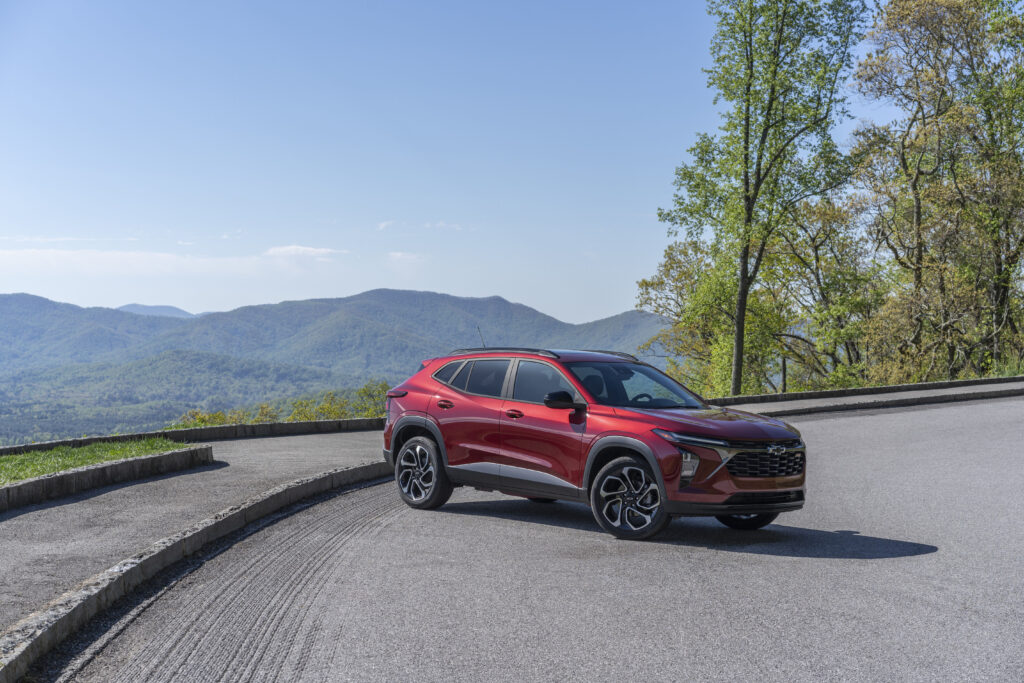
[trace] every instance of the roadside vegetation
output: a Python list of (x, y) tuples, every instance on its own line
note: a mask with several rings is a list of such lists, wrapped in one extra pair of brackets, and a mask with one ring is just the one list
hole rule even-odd
[[(861, 0), (709, 0), (708, 9), (718, 22), (707, 81), (716, 93), (722, 127), (697, 136), (688, 161), (676, 169), (674, 205), (658, 212), (673, 238), (655, 275), (639, 282), (638, 308), (668, 317), (673, 323), (645, 346), (670, 358), (669, 371), (703, 395), (720, 395), (835, 388), (1014, 374), (1024, 371), (1024, 7), (1020, 0), (890, 0), (877, 3), (872, 14)], [(847, 99), (854, 94), (891, 119), (858, 122), (850, 139), (834, 140), (837, 125), (847, 120)]]
[(150, 438), (142, 440), (118, 442), (101, 442), (79, 447), (70, 447), (64, 446), (44, 451), (37, 451), (20, 454), (0, 456), (0, 486), (26, 479), (89, 465), (182, 449), (182, 444), (163, 438)]
[(205, 412), (198, 409), (190, 410), (165, 428), (177, 429), (236, 424), (251, 424), (284, 421), (288, 422), (383, 417), (386, 394), (390, 384), (382, 380), (371, 380), (359, 388), (340, 395), (332, 390), (310, 397), (283, 400), (269, 403), (262, 403), (252, 408), (241, 408), (224, 411)]

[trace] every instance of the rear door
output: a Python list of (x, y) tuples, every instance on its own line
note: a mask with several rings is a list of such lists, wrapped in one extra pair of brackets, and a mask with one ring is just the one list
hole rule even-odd
[(586, 427), (585, 411), (549, 408), (542, 403), (546, 394), (557, 391), (566, 391), (580, 400), (579, 392), (554, 364), (532, 359), (519, 359), (502, 407), (501, 422), (501, 489), (530, 493), (537, 496), (576, 497), (582, 480), (582, 437)]
[(498, 457), (500, 453), (500, 418), (503, 401), (501, 397), (510, 365), (510, 359), (494, 358), (469, 359), (452, 377), (447, 384), (441, 385), (428, 408), (428, 413), (439, 422), (447, 453), (450, 476), (459, 483), (475, 484), (494, 487), (498, 481)]

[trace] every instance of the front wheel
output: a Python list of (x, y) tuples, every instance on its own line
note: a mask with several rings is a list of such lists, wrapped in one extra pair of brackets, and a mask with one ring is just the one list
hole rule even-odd
[(403, 445), (396, 460), (395, 477), (400, 496), (405, 503), (411, 507), (419, 509), (433, 509), (441, 506), (451, 497), (453, 487), (446, 474), (436, 443), (428, 437), (418, 436), (410, 439)]
[(596, 520), (602, 529), (621, 539), (638, 540), (650, 538), (664, 529), (671, 520), (662, 503), (661, 492), (656, 479), (647, 464), (636, 457), (624, 456), (611, 461), (598, 472), (590, 491), (591, 508)]
[(734, 529), (743, 530), (757, 530), (772, 523), (778, 516), (777, 512), (776, 514), (745, 514), (723, 515), (716, 516), (717, 520), (724, 525)]

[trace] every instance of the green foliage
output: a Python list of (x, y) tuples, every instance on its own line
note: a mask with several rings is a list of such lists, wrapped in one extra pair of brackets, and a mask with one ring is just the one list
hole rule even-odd
[[(770, 268), (773, 253), (789, 211), (806, 198), (827, 192), (843, 182), (849, 167), (830, 138), (831, 126), (846, 113), (840, 86), (852, 63), (852, 51), (865, 10), (864, 3), (856, 0), (708, 0), (708, 11), (717, 18), (717, 30), (711, 46), (712, 67), (708, 71), (708, 85), (716, 90), (716, 103), (722, 105), (722, 123), (716, 135), (701, 133), (690, 150), (691, 160), (676, 170), (674, 208), (659, 211), (659, 218), (670, 224), (670, 237), (684, 230), (689, 246), (707, 239), (719, 290), (715, 295), (733, 333), (729, 389), (734, 395), (752, 384), (744, 380), (744, 363), (757, 363), (766, 350), (757, 344), (764, 330), (747, 328), (748, 317), (755, 320), (773, 305), (756, 290), (763, 269)], [(762, 376), (766, 369), (763, 364), (753, 371)], [(763, 309), (751, 317), (751, 306)]]
[(150, 438), (145, 440), (116, 442), (100, 442), (80, 447), (70, 447), (64, 446), (44, 451), (37, 451), (13, 455), (0, 456), (0, 485), (93, 464), (160, 453), (180, 449), (181, 444), (162, 438)]
[[(828, 104), (827, 89), (816, 99), (784, 76), (792, 68), (800, 84), (813, 81), (811, 65), (843, 74), (850, 55), (845, 41), (855, 34), (860, 2), (712, 1), (708, 6), (720, 17), (709, 80), (727, 103), (721, 135), (698, 137), (690, 162), (678, 170), (675, 209), (661, 212), (675, 238), (655, 276), (641, 281), (637, 307), (667, 316), (674, 324), (647, 343), (670, 356), (669, 370), (707, 394), (792, 390), (886, 384), (1020, 372), (1024, 356), (1024, 4), (1018, 0), (892, 0), (879, 4), (868, 36), (872, 47), (856, 69), (856, 86), (862, 95), (885, 103), (899, 113), (893, 121), (861, 124), (848, 159), (838, 155), (828, 136), (836, 117), (807, 117), (807, 112)], [(762, 116), (771, 101), (772, 83), (794, 88), (796, 100), (775, 118)], [(801, 121), (819, 121), (815, 132), (762, 157), (779, 130), (803, 131)], [(774, 179), (762, 172), (765, 157), (790, 163)], [(795, 23), (794, 33), (768, 41), (785, 14)], [(777, 66), (771, 55), (780, 43), (794, 60)], [(834, 27), (832, 39), (819, 32), (827, 24)]]
[(384, 413), (384, 404), (389, 385), (385, 380), (371, 380), (357, 389), (343, 391), (341, 395), (334, 391), (328, 391), (316, 396), (291, 399), (281, 399), (272, 403), (262, 403), (254, 409), (237, 409), (207, 413), (197, 409), (189, 410), (177, 420), (168, 425), (165, 429), (178, 429), (220, 425), (284, 421), (288, 422), (345, 419), (367, 417), (381, 417)]

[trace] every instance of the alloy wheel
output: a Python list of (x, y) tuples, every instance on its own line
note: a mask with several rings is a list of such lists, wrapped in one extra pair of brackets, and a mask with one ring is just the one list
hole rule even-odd
[(400, 455), (398, 469), (398, 484), (404, 494), (412, 501), (421, 501), (429, 495), (435, 483), (435, 469), (429, 453), (421, 444), (413, 444), (404, 449)]
[(600, 513), (608, 523), (614, 527), (631, 531), (640, 531), (651, 525), (661, 507), (660, 492), (657, 484), (642, 468), (634, 466), (626, 466), (619, 471), (604, 478), (598, 490), (600, 502)]

